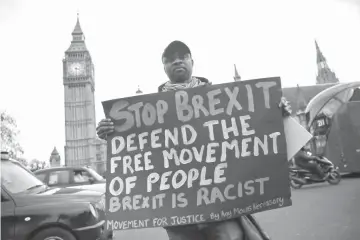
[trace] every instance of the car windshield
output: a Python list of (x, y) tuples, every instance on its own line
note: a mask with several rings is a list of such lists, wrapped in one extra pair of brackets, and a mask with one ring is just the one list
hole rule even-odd
[(1, 161), (1, 177), (2, 185), (4, 185), (8, 191), (14, 194), (23, 192), (37, 187), (38, 186), (44, 186), (44, 183), (42, 182), (33, 175), (18, 164), (14, 162), (5, 160), (7, 161)]
[(93, 169), (89, 168), (88, 169), (89, 173), (98, 181), (104, 180), (104, 178), (95, 171)]

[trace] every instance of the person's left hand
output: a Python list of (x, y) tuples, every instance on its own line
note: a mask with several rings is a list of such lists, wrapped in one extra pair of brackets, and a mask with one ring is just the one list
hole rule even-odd
[(285, 97), (282, 97), (280, 102), (279, 106), (282, 110), (282, 113), (284, 117), (290, 116), (292, 112), (291, 107), (291, 106), (288, 101), (287, 101)]

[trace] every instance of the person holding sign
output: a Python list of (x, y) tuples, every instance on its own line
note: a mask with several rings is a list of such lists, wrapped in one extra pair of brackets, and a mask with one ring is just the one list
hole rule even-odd
[[(166, 227), (167, 232), (170, 240), (235, 240), (255, 240), (268, 239), (257, 223), (251, 215), (247, 215), (239, 218), (224, 221), (202, 224)], [(165, 48), (162, 57), (162, 62), (169, 81), (159, 86), (157, 91), (164, 92), (199, 87), (204, 87), (211, 84), (208, 79), (201, 77), (196, 77), (192, 75), (192, 73), (194, 62), (189, 47), (181, 41), (174, 41)], [(99, 138), (106, 139), (108, 135), (112, 134), (115, 130), (115, 126), (111, 119), (104, 119), (98, 124), (97, 131)], [(284, 116), (290, 115), (291, 111), (290, 106), (284, 97), (278, 106), (281, 107)]]

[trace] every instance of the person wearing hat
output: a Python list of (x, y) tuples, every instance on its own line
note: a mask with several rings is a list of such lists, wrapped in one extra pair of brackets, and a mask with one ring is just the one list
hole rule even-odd
[[(212, 84), (209, 80), (203, 77), (196, 77), (192, 75), (194, 62), (192, 58), (191, 52), (189, 47), (184, 43), (180, 41), (173, 41), (166, 47), (162, 55), (162, 61), (164, 68), (165, 72), (168, 76), (169, 80), (158, 87), (158, 92), (163, 92), (203, 86)], [(114, 131), (114, 127), (113, 122), (109, 119), (104, 119), (99, 122), (96, 130), (98, 135), (100, 139), (106, 139), (106, 136)], [(291, 107), (286, 99), (282, 98), (279, 106), (282, 108), (284, 117), (291, 114)]]
[[(191, 52), (189, 47), (184, 43), (180, 41), (173, 41), (166, 47), (162, 55), (162, 61), (164, 68), (164, 70), (167, 75), (169, 80), (158, 87), (158, 92), (163, 92), (197, 87), (209, 85), (212, 83), (209, 80), (203, 77), (196, 77), (192, 75), (194, 62), (192, 58)], [(103, 119), (98, 123), (97, 131), (99, 138), (106, 139), (106, 136), (114, 131), (114, 127), (113, 122), (109, 119)]]
[[(170, 240), (264, 240), (269, 239), (259, 226), (253, 217), (249, 215), (234, 219), (212, 223), (180, 226), (167, 227), (165, 228), (168, 234)], [(193, 69), (194, 63), (190, 49), (186, 44), (180, 41), (172, 41), (165, 49), (162, 55), (162, 61), (164, 68), (169, 80), (158, 87), (158, 92), (164, 92), (199, 87), (203, 87), (212, 83), (209, 80), (203, 77), (193, 76)], [(99, 138), (106, 139), (107, 135), (114, 132), (114, 125), (111, 119), (103, 119), (98, 123), (97, 132)], [(291, 112), (289, 103), (283, 98), (279, 106), (282, 108), (284, 115), (290, 115)]]

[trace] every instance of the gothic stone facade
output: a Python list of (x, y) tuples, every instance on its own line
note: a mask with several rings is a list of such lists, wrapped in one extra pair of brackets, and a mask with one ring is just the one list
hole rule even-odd
[(97, 138), (96, 133), (95, 102), (94, 96), (95, 86), (94, 66), (89, 52), (85, 44), (85, 37), (80, 26), (79, 17), (74, 30), (72, 33), (72, 38), (71, 45), (65, 53), (63, 61), (63, 80), (64, 90), (65, 112), (65, 137), (66, 141), (65, 150), (65, 166), (90, 166), (99, 173), (101, 174), (105, 171), (106, 153), (106, 149), (104, 152), (104, 145), (106, 145), (103, 141)]

